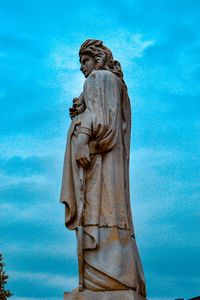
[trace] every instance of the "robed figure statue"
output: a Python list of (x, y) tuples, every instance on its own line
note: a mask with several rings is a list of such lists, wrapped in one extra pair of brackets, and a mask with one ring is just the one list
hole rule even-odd
[(114, 59), (111, 51), (104, 45), (102, 41), (89, 39), (85, 41), (81, 46), (79, 54), (80, 58), (81, 70), (86, 78), (83, 90), (79, 97), (74, 98), (70, 114), (72, 121), (69, 129), (64, 163), (61, 193), (61, 201), (65, 206), (66, 214), (65, 223), (67, 228), (76, 231), (77, 235), (79, 270), (79, 290), (102, 291), (134, 290), (139, 295), (145, 296), (145, 284), (142, 266), (135, 239), (130, 203), (129, 182), (129, 164), (130, 142), (131, 116), (130, 102), (120, 63)]

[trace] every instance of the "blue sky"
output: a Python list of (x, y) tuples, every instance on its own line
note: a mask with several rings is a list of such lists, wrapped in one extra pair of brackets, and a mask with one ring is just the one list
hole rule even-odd
[(114, 1), (20, 0), (1, 0), (0, 5), (0, 116), (1, 120), (0, 133), (1, 146), (0, 167), (0, 250), (4, 255), (7, 273), (10, 277), (8, 286), (14, 294), (12, 300), (61, 300), (64, 291), (77, 287), (77, 268), (75, 235), (64, 228), (64, 208), (59, 202), (63, 158), (69, 121), (68, 112), (73, 97), (78, 95), (81, 91), (84, 79), (79, 70), (78, 52), (80, 44), (87, 38), (102, 39), (122, 65), (132, 104), (131, 177), (131, 194), (133, 214), (137, 240), (143, 263), (147, 285), (148, 300), (168, 300), (180, 297), (188, 298), (200, 294), (200, 238), (199, 234), (200, 190), (200, 83), (200, 58), (200, 2), (196, 0), (150, 0)]

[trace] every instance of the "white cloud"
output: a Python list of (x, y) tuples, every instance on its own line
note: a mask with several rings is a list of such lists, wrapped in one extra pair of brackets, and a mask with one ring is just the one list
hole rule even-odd
[(128, 36), (127, 41), (125, 45), (126, 52), (127, 51), (129, 51), (130, 55), (129, 59), (130, 58), (135, 58), (142, 57), (144, 53), (145, 49), (154, 45), (155, 43), (155, 41), (153, 40), (145, 40), (143, 36), (140, 34), (135, 34), (131, 36), (131, 35)]
[[(19, 221), (36, 222), (41, 224), (49, 224), (53, 225), (54, 224), (59, 223), (60, 213), (61, 215), (61, 210), (62, 208), (63, 216), (62, 215), (64, 221), (64, 205), (60, 204), (58, 199), (51, 199), (53, 200), (49, 201), (34, 203), (34, 205), (27, 204), (27, 206), (26, 207), (24, 203), (4, 203), (0, 204), (0, 214), (1, 220), (6, 220), (7, 224)], [(9, 217), (14, 216), (14, 219)]]
[[(136, 234), (142, 242), (144, 247), (149, 247), (147, 246), (159, 239), (159, 246), (166, 245), (166, 239), (168, 246), (174, 246), (175, 243), (181, 247), (185, 247), (186, 243), (188, 247), (196, 247), (198, 239), (198, 230), (194, 226), (192, 236), (190, 228), (183, 229), (185, 219), (190, 220), (195, 217), (195, 221), (199, 215), (198, 202), (196, 200), (198, 196), (195, 190), (200, 187), (199, 183), (183, 179), (179, 177), (167, 175), (163, 171), (166, 167), (172, 168), (188, 158), (184, 152), (165, 149), (143, 148), (131, 152), (131, 174), (130, 178), (131, 188), (131, 197)], [(194, 190), (194, 193), (187, 194), (187, 190)], [(176, 235), (176, 241), (173, 239)]]
[(13, 176), (5, 175), (0, 173), (0, 188), (5, 188), (8, 186), (22, 184), (32, 184), (30, 183), (38, 184), (41, 186), (47, 184), (47, 183), (50, 184), (50, 178), (47, 179), (45, 176), (41, 175), (31, 175), (26, 177), (24, 176)]
[(122, 69), (127, 68), (133, 64), (133, 60), (136, 58), (142, 57), (144, 55), (145, 49), (149, 48), (155, 44), (155, 40), (151, 40), (147, 39), (141, 34), (137, 34), (131, 33), (128, 31), (123, 30), (119, 30), (114, 32), (109, 33), (109, 39), (106, 40), (105, 44), (109, 47), (110, 47), (114, 55), (114, 58), (118, 60), (122, 63)]
[(175, 161), (176, 159), (180, 157), (180, 152), (176, 151), (172, 151), (165, 148), (160, 149), (150, 148), (141, 148), (138, 150), (132, 150), (131, 152), (131, 156), (132, 160), (133, 160), (139, 164), (141, 164), (142, 161), (146, 161), (149, 165), (154, 166), (160, 164), (161, 162), (163, 163), (171, 161)]
[[(57, 87), (59, 88), (60, 94), (57, 100), (61, 102), (65, 102), (71, 105), (72, 98), (78, 96), (81, 92), (84, 81), (84, 77), (79, 70), (80, 66), (79, 61), (79, 57), (78, 53), (80, 45), (70, 45), (68, 41), (65, 42), (61, 41), (59, 42), (54, 42), (50, 51), (44, 61), (44, 69), (50, 69), (51, 77), (45, 80), (42, 84), (46, 86)], [(135, 58), (143, 57), (145, 49), (154, 45), (155, 41), (147, 39), (141, 34), (135, 34), (121, 29), (117, 31), (112, 31), (108, 33), (108, 38), (104, 40), (106, 46), (110, 47), (114, 54), (114, 58), (118, 60), (122, 63), (122, 67), (125, 68), (131, 67)], [(68, 100), (67, 97), (72, 97)]]
[[(62, 85), (62, 93), (60, 99), (60, 100), (65, 102), (69, 105), (73, 104), (72, 103), (72, 99), (75, 97), (78, 97), (82, 91), (83, 90), (84, 78), (80, 71), (76, 71), (78, 72), (74, 72), (73, 74), (67, 75), (65, 73), (61, 73), (59, 77), (59, 79)], [(71, 98), (69, 99), (65, 98), (68, 94)]]
[[(11, 136), (8, 138), (7, 136), (3, 137), (2, 135), (1, 140), (1, 157), (6, 159), (7, 158), (8, 159), (14, 156), (19, 156), (23, 158), (25, 158), (35, 156), (40, 156), (38, 157), (45, 156), (50, 156), (63, 159), (63, 153), (65, 148), (66, 140), (65, 136), (49, 139), (45, 139), (41, 137), (41, 139), (32, 137), (31, 136), (15, 135), (17, 136)], [(66, 131), (62, 134), (66, 136)], [(67, 123), (66, 125), (66, 130), (67, 132)]]
[(70, 71), (75, 71), (79, 69), (79, 61), (78, 52), (79, 48), (68, 44), (66, 42), (65, 44), (61, 43), (58, 43), (53, 46), (53, 49), (49, 56), (49, 64), (51, 64), (51, 67), (61, 70)]
[[(32, 240), (30, 248), (30, 241), (5, 241), (4, 243), (4, 247), (6, 254), (6, 255), (10, 255), (10, 257), (19, 256), (28, 257), (37, 256), (37, 255), (41, 257), (61, 257), (66, 258), (67, 255), (68, 258), (76, 258), (76, 239), (75, 234), (74, 232), (70, 232), (68, 231), (66, 236), (64, 236), (64, 231), (63, 234), (63, 240), (59, 239), (59, 243), (52, 240), (51, 241), (43, 239), (40, 243), (34, 243)], [(66, 230), (63, 224), (63, 231)]]
[(67, 40), (64, 44), (62, 40), (60, 43), (54, 43), (44, 62), (44, 67), (45, 69), (49, 68), (51, 76), (48, 79), (40, 83), (46, 86), (57, 87), (59, 88), (59, 93), (58, 97), (57, 102), (66, 102), (66, 104), (71, 105), (73, 98), (78, 96), (82, 91), (84, 81), (84, 77), (78, 68), (80, 68), (78, 52), (79, 50), (79, 45), (75, 46), (70, 46)]
[(72, 277), (62, 276), (57, 274), (43, 273), (25, 272), (9, 270), (9, 277), (11, 278), (15, 278), (15, 280), (28, 281), (37, 284), (41, 286), (42, 285), (47, 287), (51, 287), (62, 288), (64, 292), (65, 288), (71, 289), (75, 288), (78, 282), (77, 281), (77, 277)]

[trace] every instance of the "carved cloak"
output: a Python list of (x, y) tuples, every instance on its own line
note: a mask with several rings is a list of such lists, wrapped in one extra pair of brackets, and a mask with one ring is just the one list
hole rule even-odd
[(76, 230), (77, 226), (79, 199), (79, 168), (74, 156), (78, 134), (82, 132), (90, 136), (90, 145), (91, 163), (85, 173), (84, 231), (84, 284), (86, 288), (93, 290), (103, 290), (130, 289), (136, 290), (141, 294), (145, 295), (145, 288), (143, 272), (134, 236), (133, 226), (131, 214), (129, 188), (129, 162), (131, 118), (130, 101), (125, 86), (118, 77), (109, 71), (102, 70), (92, 72), (85, 82), (83, 92), (81, 96), (84, 99), (86, 107), (85, 111), (72, 120), (68, 135), (64, 165), (63, 172), (63, 178), (61, 192), (61, 202), (65, 204), (66, 210), (66, 218), (65, 222), (67, 227), (72, 230)]

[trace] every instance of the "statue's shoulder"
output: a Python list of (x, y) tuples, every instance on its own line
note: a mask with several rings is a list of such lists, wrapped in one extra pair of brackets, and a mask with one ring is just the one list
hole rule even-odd
[(114, 83), (114, 82), (118, 85), (120, 85), (120, 80), (115, 74), (110, 71), (106, 70), (93, 70), (91, 74), (87, 77), (84, 86), (84, 90), (87, 90), (91, 88), (102, 87), (110, 86), (111, 82)]
[(111, 78), (117, 79), (117, 76), (115, 74), (108, 70), (93, 70), (92, 72), (86, 80), (103, 80)]

